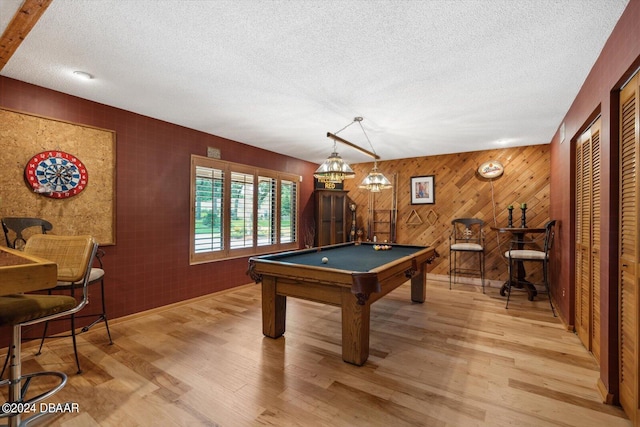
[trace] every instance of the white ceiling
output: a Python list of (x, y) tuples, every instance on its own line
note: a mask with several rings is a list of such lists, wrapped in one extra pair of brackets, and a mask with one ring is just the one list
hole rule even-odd
[[(364, 116), (363, 126), (381, 160), (549, 143), (629, 0), (272, 0), (268, 1), (248, 0), (54, 0), (0, 74), (34, 84), (320, 164), (330, 153), (333, 143), (325, 133), (339, 131), (357, 116)], [(0, 0), (0, 32), (4, 30), (22, 0)], [(338, 134), (345, 139), (371, 150), (363, 133), (356, 124)], [(371, 159), (340, 143), (337, 149), (347, 162), (367, 162)], [(78, 81), (71, 72), (82, 69), (96, 77), (89, 81)]]

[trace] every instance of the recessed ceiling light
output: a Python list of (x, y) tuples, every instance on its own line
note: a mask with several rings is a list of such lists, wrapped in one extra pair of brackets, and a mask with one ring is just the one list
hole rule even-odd
[(92, 75), (89, 73), (82, 71), (74, 71), (73, 74), (78, 77), (82, 79), (89, 80), (93, 79), (93, 75)]

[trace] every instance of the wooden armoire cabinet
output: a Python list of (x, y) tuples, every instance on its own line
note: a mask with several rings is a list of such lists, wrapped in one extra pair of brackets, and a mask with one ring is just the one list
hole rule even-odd
[(350, 226), (349, 207), (349, 199), (347, 195), (348, 191), (328, 190), (315, 190), (316, 224), (316, 246), (321, 246), (347, 242), (349, 239)]

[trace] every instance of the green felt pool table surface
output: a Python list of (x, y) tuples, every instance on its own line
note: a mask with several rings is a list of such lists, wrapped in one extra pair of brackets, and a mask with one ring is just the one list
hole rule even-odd
[[(388, 250), (374, 250), (374, 244), (366, 243), (358, 245), (337, 245), (303, 251), (298, 251), (268, 256), (263, 258), (275, 261), (293, 264), (331, 268), (359, 272), (367, 272), (380, 267), (404, 257), (413, 255), (417, 252), (425, 249), (425, 247), (418, 246), (398, 245), (388, 245), (392, 248)], [(326, 264), (321, 261), (323, 257), (329, 258)]]

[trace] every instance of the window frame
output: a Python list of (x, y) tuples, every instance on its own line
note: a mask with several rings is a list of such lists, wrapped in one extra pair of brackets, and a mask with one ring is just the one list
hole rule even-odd
[[(190, 265), (244, 257), (287, 250), (294, 250), (299, 248), (299, 234), (298, 225), (300, 221), (300, 176), (288, 173), (260, 168), (197, 155), (191, 155), (190, 180), (190, 198), (189, 257)], [(196, 171), (198, 167), (221, 170), (223, 182), (222, 191), (222, 248), (218, 250), (210, 250), (203, 252), (196, 252), (195, 247), (196, 241), (196, 184), (197, 176)], [(230, 248), (231, 236), (231, 191), (232, 173), (253, 175), (253, 202), (252, 229), (253, 243), (251, 247), (235, 248)], [(275, 179), (275, 206), (274, 211), (270, 212), (275, 229), (275, 243), (258, 245), (258, 223), (260, 210), (258, 205), (259, 193), (258, 188), (261, 177)], [(281, 222), (282, 216), (281, 189), (282, 181), (289, 181), (294, 184), (295, 200), (293, 204), (295, 221), (294, 239), (290, 242), (281, 243)]]

